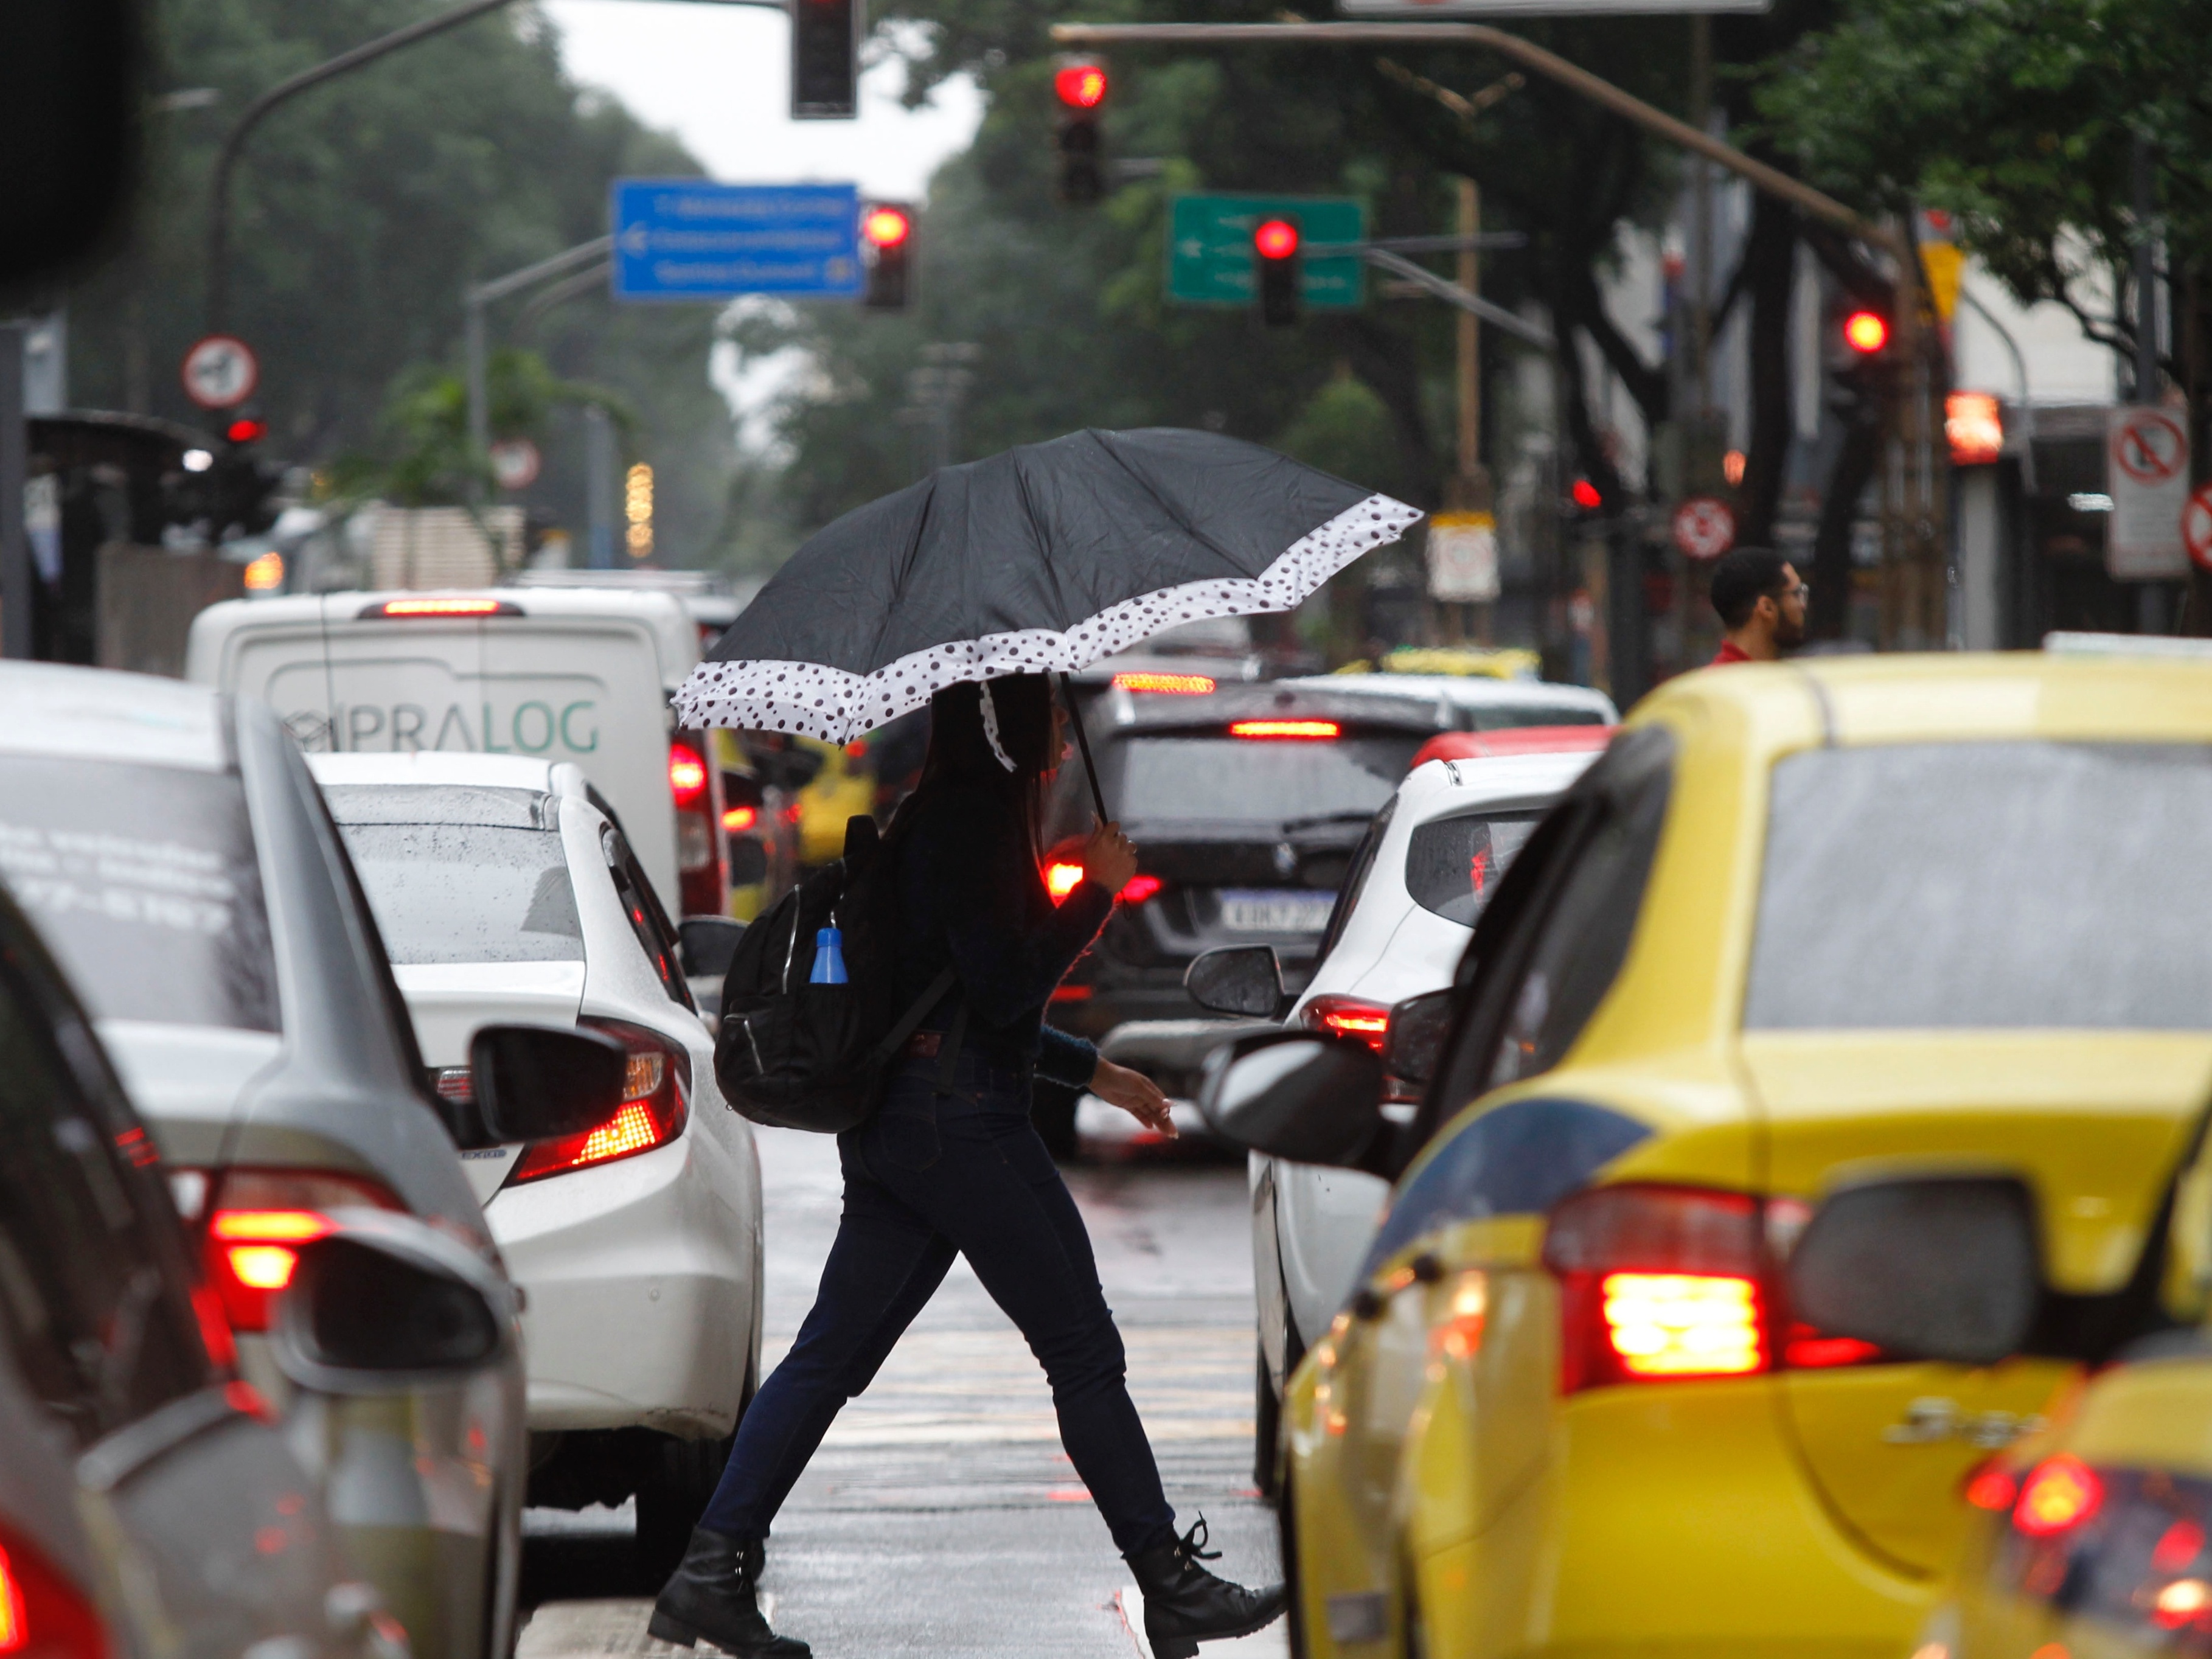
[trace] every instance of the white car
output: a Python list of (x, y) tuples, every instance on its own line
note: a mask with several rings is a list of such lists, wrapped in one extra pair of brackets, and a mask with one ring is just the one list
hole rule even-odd
[(501, 1020), (586, 1026), (617, 1038), (630, 1050), (630, 1084), (589, 1133), (469, 1153), (464, 1164), (512, 1276), (525, 1287), (532, 1504), (572, 1508), (637, 1497), (640, 1559), (657, 1571), (672, 1567), (718, 1476), (733, 1429), (757, 1382), (761, 1342), (762, 1241), (759, 1164), (750, 1126), (725, 1103), (714, 1076), (712, 1041), (687, 989), (676, 937), (637, 860), (573, 764), (517, 758), (425, 753), (309, 757), (363, 884), (438, 1090), (466, 1090), (468, 1041), (477, 1027)]
[(1534, 726), (1615, 725), (1620, 717), (1607, 695), (1589, 687), (1530, 679), (1502, 679), (1483, 675), (1424, 675), (1374, 672), (1293, 678), (1277, 682), (1283, 686), (1324, 690), (1328, 693), (1436, 699), (1449, 711), (1449, 718), (1439, 720), (1439, 728), (1484, 732)]
[[(1381, 1048), (1394, 1005), (1450, 986), (1477, 918), (1511, 860), (1545, 812), (1597, 757), (1595, 746), (1568, 752), (1428, 762), (1415, 768), (1377, 814), (1353, 860), (1313, 978), (1291, 1010), (1290, 1023), (1362, 1036)], [(1282, 1162), (1255, 1154), (1250, 1161), (1254, 1263), (1259, 1345), (1255, 1479), (1265, 1491), (1273, 1481), (1276, 1417), (1281, 1388), (1312, 1339), (1324, 1331), (1349, 1293), (1389, 1192), (1388, 1182), (1360, 1172)]]

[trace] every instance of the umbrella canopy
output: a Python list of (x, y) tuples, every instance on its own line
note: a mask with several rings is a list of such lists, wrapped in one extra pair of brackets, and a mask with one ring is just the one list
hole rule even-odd
[(1164, 629), (1194, 619), (1291, 610), (1362, 552), (1396, 539), (1422, 516), (1418, 510), (1239, 440), (1199, 431), (1154, 428), (1125, 432), (1086, 430), (947, 470), (839, 518), (802, 545), (732, 624), (677, 695), (683, 724), (794, 732), (842, 744), (918, 707), (948, 684), (1082, 666)]

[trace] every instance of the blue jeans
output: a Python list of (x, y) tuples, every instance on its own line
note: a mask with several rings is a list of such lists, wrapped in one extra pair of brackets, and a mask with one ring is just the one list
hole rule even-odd
[(877, 1115), (838, 1140), (845, 1186), (842, 1220), (811, 1309), (790, 1352), (763, 1386), (740, 1425), (730, 1460), (699, 1525), (728, 1537), (761, 1539), (845, 1401), (860, 1395), (960, 1254), (1026, 1339), (1050, 1383), (1064, 1447), (1125, 1556), (1171, 1540), (1175, 1523), (1147, 1438), (1125, 1386), (1126, 1361), (1079, 1212), (1030, 1121), (1028, 1076), (963, 1053), (946, 1093), (939, 1093), (937, 1059), (902, 1059)]

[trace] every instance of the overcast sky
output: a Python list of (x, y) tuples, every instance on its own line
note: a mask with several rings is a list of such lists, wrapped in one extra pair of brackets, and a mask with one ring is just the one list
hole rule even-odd
[(896, 62), (882, 64), (865, 76), (859, 119), (795, 122), (788, 118), (789, 24), (781, 12), (757, 6), (695, 3), (689, 0), (545, 0), (543, 9), (562, 33), (564, 59), (576, 80), (611, 90), (646, 124), (673, 132), (718, 179), (732, 182), (854, 181), (866, 194), (898, 199), (919, 198), (933, 167), (969, 143), (981, 116), (980, 100), (972, 84), (963, 78), (940, 88), (931, 107), (908, 112), (896, 100), (904, 71)]

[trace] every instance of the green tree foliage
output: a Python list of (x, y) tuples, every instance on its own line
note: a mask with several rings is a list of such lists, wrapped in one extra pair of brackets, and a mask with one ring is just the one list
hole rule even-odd
[[(402, 404), (459, 361), (463, 289), (605, 232), (607, 183), (617, 175), (696, 174), (700, 167), (678, 145), (563, 75), (553, 29), (532, 7), (522, 3), (307, 93), (275, 112), (249, 139), (234, 180), (230, 325), (259, 353), (271, 453), (318, 465), (377, 444), (387, 394)], [(253, 97), (286, 76), (436, 9), (434, 0), (155, 0), (156, 88), (215, 88), (212, 107), (158, 109), (149, 116), (149, 175), (125, 249), (70, 290), (73, 402), (207, 422), (182, 396), (175, 365), (204, 325), (205, 247), (210, 167), (224, 132)], [(723, 493), (732, 458), (726, 410), (706, 378), (714, 319), (709, 307), (614, 307), (599, 291), (544, 313), (525, 334), (559, 375), (610, 386), (636, 410), (635, 452), (655, 463), (660, 544), (696, 558), (720, 532)], [(534, 508), (575, 526), (582, 518), (581, 440), (568, 421), (554, 420)], [(527, 301), (518, 297), (493, 311), (493, 340), (510, 338)]]
[(1763, 112), (1818, 185), (1862, 205), (1901, 209), (1913, 204), (1948, 209), (1958, 216), (1962, 240), (2025, 302), (2052, 299), (2072, 307), (2091, 336), (2133, 349), (2133, 314), (2112, 315), (2085, 283), (2092, 260), (2124, 278), (2139, 230), (2131, 207), (2134, 146), (2147, 140), (2155, 161), (2155, 229), (2177, 277), (2212, 266), (2212, 29), (2194, 0), (1856, 0), (1837, 26), (1806, 39), (1761, 96)]

